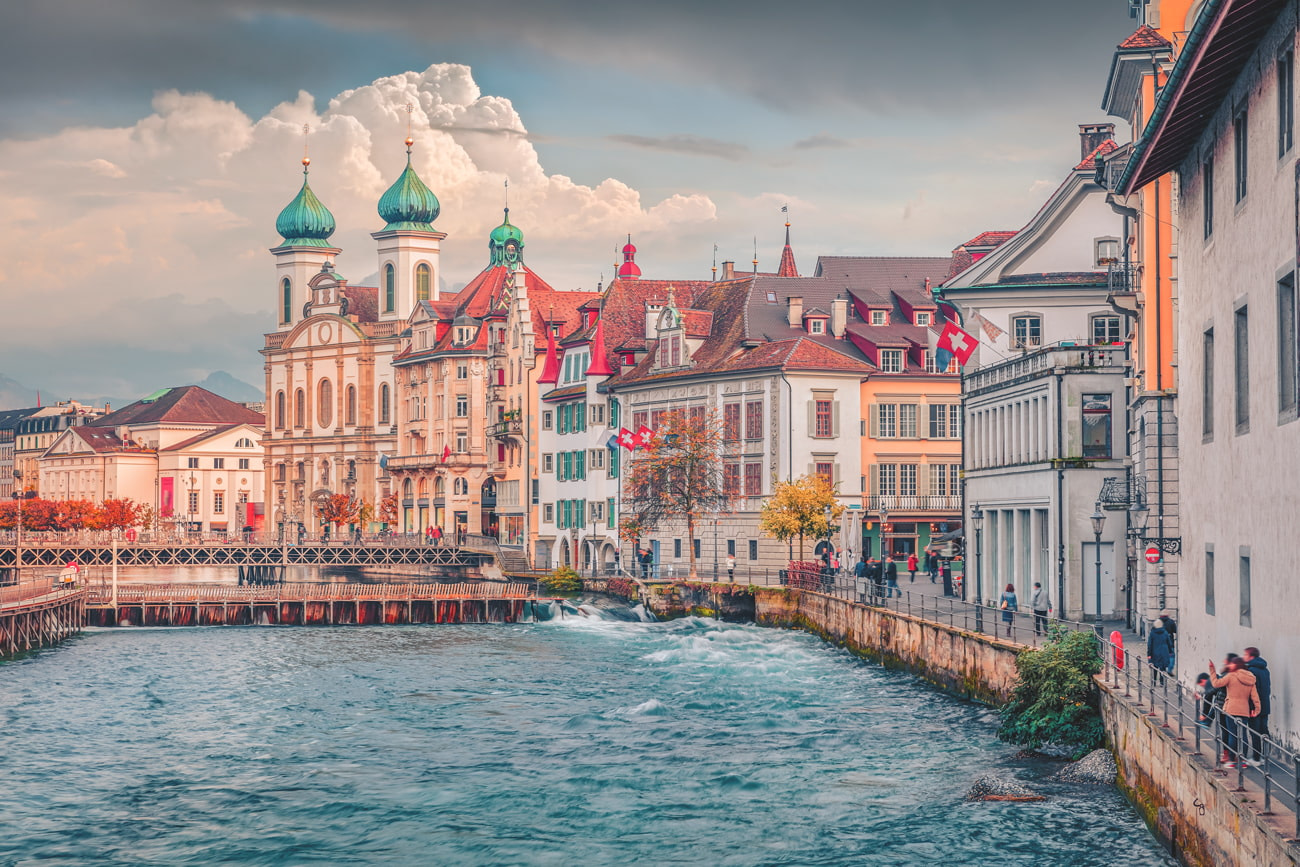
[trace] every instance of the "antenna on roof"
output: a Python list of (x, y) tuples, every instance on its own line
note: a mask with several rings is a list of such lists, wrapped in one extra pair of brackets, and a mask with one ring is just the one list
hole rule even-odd
[(716, 281), (717, 271), (717, 258), (718, 246), (715, 242), (713, 246), (712, 275), (712, 280)]
[(753, 273), (757, 274), (758, 261), (757, 252), (757, 239), (755, 234), (753, 242), (754, 250), (752, 263), (753, 265)]

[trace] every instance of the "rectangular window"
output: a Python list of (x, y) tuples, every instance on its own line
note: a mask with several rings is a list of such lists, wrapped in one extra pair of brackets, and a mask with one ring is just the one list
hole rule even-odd
[(834, 485), (834, 466), (833, 462), (816, 462), (814, 466), (816, 475), (820, 476), (829, 484)]
[(549, 453), (542, 454), (542, 471), (548, 473), (553, 472), (554, 462), (553, 454)]
[(1239, 622), (1241, 626), (1251, 627), (1251, 562), (1249, 554), (1239, 556), (1239, 579), (1240, 585), (1239, 589), (1240, 603)]
[(646, 411), (633, 412), (633, 423), (632, 430), (634, 433), (638, 431), (643, 427), (648, 426), (649, 420), (649, 413)]
[(1100, 238), (1095, 240), (1095, 265), (1100, 266), (1105, 266), (1119, 262), (1120, 246), (1119, 240), (1115, 238)]
[(749, 540), (748, 545), (749, 561), (755, 561), (758, 559), (758, 544), (757, 540)]
[(562, 435), (568, 433), (570, 428), (570, 414), (568, 405), (563, 405), (557, 408), (557, 433)]
[(736, 557), (736, 540), (730, 537), (727, 541), (727, 556)]
[(605, 467), (605, 457), (606, 449), (591, 449), (588, 460), (589, 467), (593, 470), (603, 470)]
[(588, 414), (591, 424), (596, 425), (600, 425), (604, 424), (605, 408), (604, 404), (595, 403), (590, 405)]
[(1041, 333), (1042, 323), (1041, 317), (1035, 316), (1019, 316), (1012, 319), (1013, 330), (1012, 349), (1031, 349), (1041, 346), (1042, 337)]
[(593, 522), (598, 522), (604, 520), (604, 502), (594, 501), (589, 504), (590, 516), (590, 520)]
[(464, 453), (468, 452), (468, 433), (463, 431), (457, 431), (455, 437), (456, 441), (455, 450), (458, 453)]
[(1234, 415), (1237, 434), (1248, 433), (1250, 420), (1249, 367), (1248, 350), (1249, 346), (1248, 319), (1248, 308), (1243, 306), (1234, 311)]
[(1278, 88), (1278, 154), (1279, 158), (1285, 155), (1293, 146), (1294, 134), (1294, 50), (1290, 48), (1279, 56), (1276, 65)]
[(196, 491), (189, 491), (187, 499), (188, 511), (191, 516), (195, 513), (199, 511), (199, 493)]
[(1300, 351), (1297, 340), (1297, 312), (1294, 272), (1277, 283), (1278, 371), (1278, 391), (1279, 413), (1295, 415), (1300, 407), (1300, 384), (1298, 374), (1300, 367)]
[(706, 408), (701, 405), (688, 407), (688, 419), (694, 424), (698, 425), (703, 423), (706, 415)]
[(880, 368), (881, 372), (902, 372), (904, 354), (903, 350), (895, 349), (886, 349), (880, 351)]
[(605, 510), (606, 518), (606, 529), (615, 529), (616, 516), (615, 511), (615, 500), (612, 496), (606, 499), (606, 506)]
[(1111, 425), (1112, 417), (1112, 396), (1108, 394), (1084, 394), (1083, 399), (1083, 457), (1088, 458), (1110, 458), (1112, 447)]
[(469, 378), (468, 373), (468, 364), (465, 362), (458, 362), (456, 366), (456, 379), (461, 380), (465, 380)]
[(573, 406), (574, 414), (574, 431), (581, 432), (586, 430), (586, 404), (579, 403)]
[(572, 478), (572, 452), (562, 452), (560, 455), (560, 460), (558, 476), (558, 481), (566, 481)]
[(698, 538), (693, 539), (694, 556), (697, 561), (702, 558), (702, 540)]
[(897, 495), (897, 465), (893, 464), (880, 464), (878, 467), (878, 493), (883, 496), (893, 496)]
[(1203, 333), (1202, 369), (1202, 430), (1203, 440), (1207, 441), (1213, 439), (1214, 429), (1214, 330), (1210, 328)]
[(469, 413), (469, 400), (468, 395), (456, 395), (456, 417), (463, 418), (468, 417)]
[(757, 497), (762, 495), (762, 464), (758, 463), (746, 463), (744, 467), (744, 473), (745, 495), (748, 497)]
[(1214, 552), (1212, 548), (1208, 547), (1205, 553), (1205, 610), (1208, 615), (1215, 615), (1215, 585), (1214, 562)]
[(750, 401), (745, 404), (745, 440), (761, 440), (763, 433), (763, 401)]
[(724, 441), (733, 442), (740, 439), (740, 423), (741, 407), (739, 403), (726, 403), (724, 406)]
[(1213, 157), (1212, 155), (1203, 162), (1202, 171), (1203, 237), (1208, 240), (1212, 236), (1214, 215), (1213, 210), (1214, 199), (1213, 195), (1214, 175)]
[(877, 407), (878, 421), (876, 434), (878, 438), (896, 438), (898, 434), (897, 415), (898, 408), (896, 404), (879, 404)]
[(218, 493), (214, 493), (213, 506), (213, 510), (214, 514), (224, 514), (224, 493), (216, 492)]
[(224, 458), (219, 457), (213, 459), (213, 469), (224, 469)]
[(1234, 145), (1234, 179), (1235, 201), (1239, 203), (1244, 199), (1247, 193), (1247, 170), (1248, 166), (1247, 153), (1248, 142), (1247, 113), (1244, 107), (1234, 119), (1233, 125)]
[(809, 321), (809, 333), (815, 335), (823, 334), (825, 320), (818, 318), (814, 318)]
[(682, 540), (676, 537), (673, 541), (673, 552), (674, 559), (680, 559), (682, 556)]
[(250, 459), (246, 458), (239, 458), (238, 461), (238, 469), (243, 470), (250, 470)]
[(558, 504), (557, 517), (557, 527), (560, 529), (567, 529), (571, 526), (572, 510), (572, 501), (568, 500), (563, 500)]
[(729, 496), (738, 496), (741, 490), (740, 485), (740, 466), (735, 462), (724, 462), (723, 469), (724, 493)]
[(870, 324), (876, 326), (882, 326), (888, 323), (887, 311), (881, 310), (872, 310), (870, 313)]
[(815, 400), (815, 421), (814, 436), (818, 438), (829, 438), (833, 436), (833, 400)]
[(195, 457), (188, 457), (187, 460), (187, 468), (191, 469), (195, 469), (199, 468), (199, 459)]
[(948, 412), (957, 408), (943, 404), (932, 404), (928, 406), (929, 414), (929, 438), (936, 439), (945, 439), (949, 437), (948, 428)]
[(917, 311), (915, 314), (915, 324), (918, 326), (927, 326), (931, 324), (931, 313), (927, 311)]
[(582, 481), (586, 478), (585, 459), (585, 451), (580, 450), (573, 453), (574, 460), (575, 478)]
[(899, 464), (898, 492), (900, 496), (917, 496), (917, 464)]
[(1120, 333), (1121, 323), (1119, 316), (1094, 316), (1092, 320), (1092, 334), (1091, 343), (1096, 344), (1104, 344), (1120, 342), (1122, 338)]
[(917, 405), (913, 404), (902, 404), (898, 406), (899, 412), (899, 438), (908, 439), (913, 439), (917, 438)]
[(553, 426), (554, 412), (549, 410), (542, 413), (542, 430), (552, 430)]
[(548, 503), (543, 506), (544, 517), (544, 521), (548, 523), (553, 523), (555, 513), (554, 504)]

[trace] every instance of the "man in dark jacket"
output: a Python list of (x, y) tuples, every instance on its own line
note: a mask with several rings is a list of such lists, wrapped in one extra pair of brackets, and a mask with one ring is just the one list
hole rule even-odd
[(1258, 648), (1248, 647), (1242, 652), (1246, 670), (1256, 676), (1256, 686), (1260, 699), (1261, 706), (1258, 715), (1250, 720), (1251, 734), (1248, 755), (1249, 759), (1258, 762), (1262, 756), (1262, 738), (1268, 735), (1268, 719), (1271, 708), (1271, 675), (1266, 662), (1259, 655)]
[(1147, 645), (1147, 659), (1155, 668), (1165, 673), (1169, 672), (1173, 657), (1173, 641), (1172, 637), (1165, 627), (1165, 621), (1161, 618), (1156, 618), (1153, 627), (1148, 634)]

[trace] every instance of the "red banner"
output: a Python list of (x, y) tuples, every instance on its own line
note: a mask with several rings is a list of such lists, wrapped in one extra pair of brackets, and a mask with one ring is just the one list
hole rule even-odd
[(160, 491), (159, 514), (161, 518), (168, 518), (173, 516), (174, 512), (174, 477), (162, 477), (160, 480)]

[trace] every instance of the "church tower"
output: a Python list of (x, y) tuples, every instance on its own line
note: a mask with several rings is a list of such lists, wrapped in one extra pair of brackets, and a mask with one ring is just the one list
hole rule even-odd
[(378, 213), (386, 222), (385, 228), (371, 235), (378, 243), (379, 277), (378, 311), (380, 321), (406, 320), (419, 300), (437, 300), (439, 293), (440, 263), (440, 242), (447, 236), (431, 226), (441, 212), (438, 199), (416, 174), (411, 165), (412, 137), (406, 139), (407, 164), (401, 175), (379, 200)]
[(276, 230), (282, 237), (282, 243), (270, 251), (276, 259), (276, 277), (275, 308), (278, 322), (277, 331), (288, 331), (304, 318), (304, 305), (311, 301), (309, 283), (341, 250), (330, 245), (328, 239), (336, 229), (333, 216), (312, 191), (308, 182), (310, 159), (305, 156), (302, 160), (304, 180), (299, 193), (280, 213), (276, 222)]

